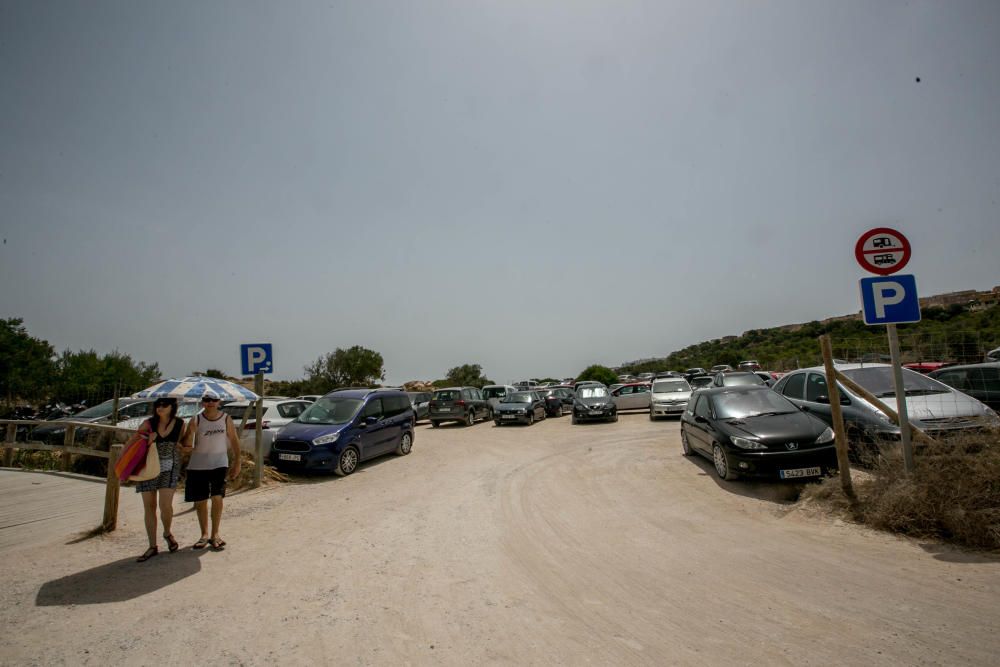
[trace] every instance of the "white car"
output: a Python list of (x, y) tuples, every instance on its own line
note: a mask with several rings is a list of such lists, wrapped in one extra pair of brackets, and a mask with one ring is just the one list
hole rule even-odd
[[(275, 400), (264, 398), (263, 403), (262, 433), (264, 455), (267, 456), (276, 433), (281, 427), (291, 422), (313, 404), (306, 400), (294, 399)], [(251, 401), (238, 401), (227, 404), (221, 408), (223, 412), (231, 416), (239, 432), (240, 427), (247, 408), (251, 408), (240, 440), (242, 451), (254, 452), (255, 446), (256, 412)]]
[(654, 420), (659, 417), (680, 416), (686, 409), (692, 393), (692, 388), (684, 378), (664, 378), (653, 381), (651, 388), (651, 395), (650, 420)]
[(648, 409), (650, 406), (650, 385), (645, 383), (634, 383), (621, 386), (611, 392), (612, 399), (618, 410)]

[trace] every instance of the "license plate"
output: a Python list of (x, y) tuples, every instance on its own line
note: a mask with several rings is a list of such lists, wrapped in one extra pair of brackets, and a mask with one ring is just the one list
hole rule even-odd
[(512, 414), (505, 414), (500, 416), (502, 419), (509, 420), (516, 419), (517, 416)]
[(440, 407), (436, 410), (439, 412), (450, 412), (451, 410), (451, 408), (447, 407)]
[(279, 453), (278, 457), (280, 461), (281, 460), (292, 461), (301, 461), (302, 459), (301, 454), (297, 454)]
[(802, 477), (817, 476), (821, 475), (821, 467), (808, 467), (810, 468), (805, 468), (785, 470), (780, 470), (779, 474), (782, 479), (800, 478)]
[(591, 409), (590, 412), (590, 414), (601, 414), (603, 411), (599, 409)]

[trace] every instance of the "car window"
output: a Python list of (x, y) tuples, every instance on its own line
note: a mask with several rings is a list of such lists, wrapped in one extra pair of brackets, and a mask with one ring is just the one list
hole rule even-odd
[(616, 390), (619, 396), (633, 393), (634, 387), (630, 386), (624, 386)]
[(948, 385), (961, 390), (969, 388), (966, 380), (966, 370), (952, 370), (935, 376), (936, 379)]
[(371, 398), (366, 404), (362, 414), (363, 418), (374, 417), (381, 417), (383, 414), (382, 402), (380, 398)]
[(634, 388), (634, 393), (639, 394), (644, 393), (648, 393), (650, 388), (649, 385), (641, 385)]
[(286, 418), (294, 418), (299, 416), (304, 411), (308, 404), (297, 402), (292, 403), (286, 403), (277, 405), (277, 410), (280, 416)]
[(816, 402), (818, 397), (829, 397), (829, 394), (825, 376), (818, 373), (810, 373), (807, 375), (806, 388), (806, 401)]
[(707, 397), (700, 396), (694, 410), (694, 415), (703, 417), (707, 419), (711, 419), (711, 411)]
[(1000, 372), (994, 368), (977, 368), (968, 370), (968, 381), (972, 389), (978, 391), (1000, 391)]
[(787, 377), (782, 380), (786, 383), (778, 391), (787, 397), (800, 400), (803, 398), (806, 373), (799, 373)]

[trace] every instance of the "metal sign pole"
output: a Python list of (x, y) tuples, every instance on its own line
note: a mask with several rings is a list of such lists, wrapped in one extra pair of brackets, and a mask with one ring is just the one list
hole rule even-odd
[(263, 461), (263, 447), (262, 428), (263, 406), (263, 395), (264, 391), (263, 384), (263, 373), (259, 372), (255, 375), (255, 392), (259, 397), (256, 403), (255, 446), (253, 481), (253, 488), (257, 488), (261, 486), (262, 481)]
[(907, 474), (912, 474), (914, 466), (910, 427), (900, 355), (900, 349), (896, 324), (886, 324), (890, 349), (891, 362), (900, 428), (905, 470)]

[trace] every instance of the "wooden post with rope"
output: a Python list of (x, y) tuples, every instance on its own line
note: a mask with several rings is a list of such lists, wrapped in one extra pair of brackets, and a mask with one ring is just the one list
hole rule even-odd
[(839, 388), (834, 367), (830, 336), (825, 334), (819, 337), (823, 357), (835, 439), (839, 473), (842, 489), (845, 495), (852, 503), (856, 503), (857, 499), (852, 482), (848, 452), (848, 445), (841, 406)]
[(3, 467), (11, 467), (13, 462), (14, 450), (13, 446), (15, 442), (17, 425), (13, 423), (9, 423), (6, 428), (5, 439), (5, 446), (3, 456)]

